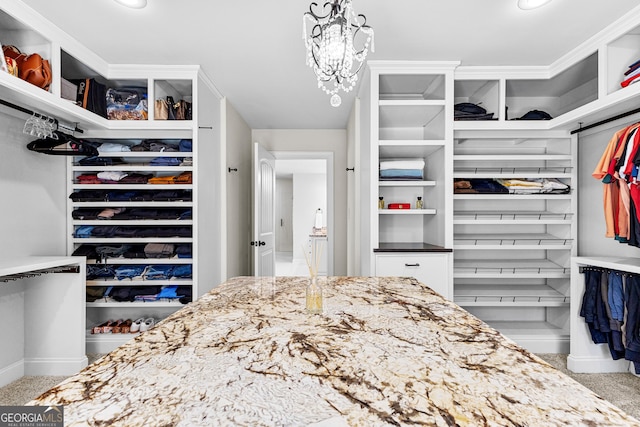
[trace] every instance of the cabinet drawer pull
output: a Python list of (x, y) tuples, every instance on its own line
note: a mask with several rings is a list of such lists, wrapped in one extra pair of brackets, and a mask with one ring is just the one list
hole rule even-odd
[(405, 266), (408, 267), (419, 267), (420, 265), (419, 263), (409, 264), (410, 263), (405, 263)]

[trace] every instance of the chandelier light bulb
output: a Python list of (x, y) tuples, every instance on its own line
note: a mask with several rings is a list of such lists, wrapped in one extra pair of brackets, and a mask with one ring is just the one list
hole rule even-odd
[(118, 3), (124, 6), (132, 8), (140, 9), (146, 7), (147, 4), (147, 0), (114, 0)]
[(528, 10), (537, 8), (542, 6), (550, 2), (552, 0), (518, 0), (518, 7), (524, 10)]

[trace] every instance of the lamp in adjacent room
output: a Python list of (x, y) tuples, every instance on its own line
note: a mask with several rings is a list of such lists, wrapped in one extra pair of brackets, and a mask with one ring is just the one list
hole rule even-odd
[(127, 7), (134, 8), (138, 9), (146, 7), (147, 4), (147, 0), (114, 0), (118, 3)]
[(522, 9), (527, 10), (534, 9), (542, 6), (550, 2), (552, 0), (518, 0), (518, 7)]
[(353, 9), (351, 0), (331, 0), (324, 3), (321, 8), (316, 2), (310, 4), (310, 10), (303, 15), (303, 36), (307, 52), (307, 63), (314, 71), (317, 77), (318, 87), (331, 96), (330, 102), (335, 108), (341, 104), (340, 91), (349, 92), (354, 88), (358, 79), (358, 73), (362, 66), (368, 53), (369, 47), (374, 51), (373, 39), (374, 35), (373, 29), (366, 24), (366, 17), (361, 14), (356, 15)]

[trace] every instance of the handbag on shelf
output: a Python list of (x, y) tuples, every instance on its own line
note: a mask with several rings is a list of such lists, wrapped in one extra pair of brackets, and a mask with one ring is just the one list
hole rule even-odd
[(16, 46), (10, 45), (3, 45), (3, 51), (10, 73), (15, 76), (47, 91), (52, 81), (52, 74), (49, 61), (44, 59), (38, 53), (28, 54), (22, 53)]
[(156, 99), (155, 101), (154, 108), (154, 112), (155, 120), (168, 120), (169, 108), (166, 100), (164, 99)]
[(168, 110), (168, 120), (176, 120), (176, 104), (172, 96), (167, 96), (166, 99)]
[(176, 105), (177, 105), (176, 112), (176, 119), (179, 120), (192, 120), (191, 105), (191, 103), (184, 100), (180, 100)]

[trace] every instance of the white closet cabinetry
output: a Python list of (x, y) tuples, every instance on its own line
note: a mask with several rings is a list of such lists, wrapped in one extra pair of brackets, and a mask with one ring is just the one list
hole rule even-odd
[[(458, 62), (380, 62), (368, 62), (370, 72), (371, 126), (370, 131), (373, 143), (370, 166), (372, 186), (371, 205), (372, 264), (377, 276), (414, 276), (447, 298), (451, 297), (450, 263), (452, 239), (451, 191), (452, 179), (451, 170), (446, 165), (451, 163), (453, 71)], [(385, 179), (380, 176), (380, 162), (393, 160), (424, 161), (421, 179)], [(392, 209), (392, 204), (409, 204), (409, 209)], [(419, 209), (416, 205), (418, 197), (423, 201), (423, 207)], [(385, 207), (377, 208), (380, 197)]]
[[(144, 245), (148, 243), (192, 244), (191, 258), (154, 259), (123, 258), (100, 260), (108, 265), (136, 266), (140, 264), (192, 266), (192, 278), (154, 281), (153, 285), (179, 284), (190, 288), (193, 300), (222, 280), (224, 272), (220, 261), (225, 241), (223, 219), (218, 203), (212, 202), (223, 193), (224, 178), (222, 137), (225, 133), (221, 121), (221, 95), (210, 80), (195, 65), (113, 65), (106, 62), (21, 2), (6, 2), (0, 11), (0, 43), (15, 45), (26, 54), (37, 53), (50, 62), (53, 79), (49, 90), (44, 90), (7, 73), (0, 72), (0, 99), (18, 107), (56, 118), (69, 129), (76, 128), (84, 131), (74, 137), (105, 142), (118, 142), (133, 145), (143, 140), (153, 140), (175, 143), (183, 139), (192, 141), (192, 151), (174, 153), (138, 152), (101, 153), (100, 159), (124, 158), (124, 164), (86, 166), (79, 163), (80, 157), (69, 158), (66, 180), (69, 195), (77, 191), (119, 192), (182, 191), (190, 198), (163, 200), (114, 200), (108, 196), (89, 201), (67, 201), (66, 223), (68, 232), (67, 249), (69, 255), (82, 245)], [(108, 88), (138, 87), (143, 89), (148, 101), (147, 117), (143, 120), (109, 120), (62, 97), (62, 80), (94, 79)], [(141, 317), (163, 318), (181, 307), (180, 303), (163, 301), (143, 302), (94, 302), (87, 303), (87, 352), (108, 352), (133, 336), (125, 334), (90, 335), (90, 328), (105, 321)], [(121, 220), (73, 219), (74, 210), (85, 208), (106, 209), (116, 207), (158, 209), (191, 209), (191, 219), (131, 219)], [(191, 183), (156, 184), (78, 183), (78, 176), (100, 171), (118, 171), (159, 176), (192, 173)], [(81, 238), (75, 235), (80, 227), (127, 227), (129, 231), (149, 227), (181, 227), (191, 231), (184, 236), (125, 235)], [(192, 120), (159, 120), (154, 113), (154, 100), (167, 97), (192, 102)], [(104, 286), (122, 287), (126, 283), (113, 279), (87, 280), (87, 290)], [(181, 157), (191, 163), (167, 166), (151, 164), (151, 158)], [(198, 177), (207, 183), (206, 196), (200, 204), (198, 195), (206, 191), (197, 186)], [(198, 166), (199, 153), (211, 160), (206, 169)], [(63, 217), (52, 219), (56, 226), (65, 226)], [(199, 274), (206, 279), (204, 286), (198, 286)], [(139, 281), (133, 281), (125, 285), (150, 285)], [(208, 218), (200, 227), (198, 217)], [(207, 259), (207, 263), (198, 263), (199, 256)], [(8, 108), (10, 114), (24, 115)], [(64, 186), (65, 177), (56, 178)], [(199, 234), (208, 238), (198, 242)], [(89, 266), (97, 263), (89, 259)]]
[(474, 180), (555, 178), (570, 187), (572, 191), (565, 193), (533, 193), (529, 194), (468, 192), (458, 189), (454, 195), (454, 301), (531, 350), (541, 352), (567, 352), (569, 342), (570, 259), (576, 252), (576, 142), (564, 132), (540, 131), (486, 132), (474, 131), (457, 131), (454, 152), (454, 177), (458, 184)]

